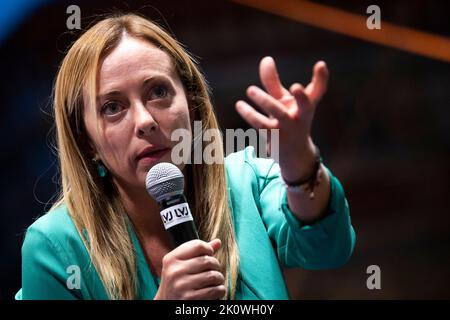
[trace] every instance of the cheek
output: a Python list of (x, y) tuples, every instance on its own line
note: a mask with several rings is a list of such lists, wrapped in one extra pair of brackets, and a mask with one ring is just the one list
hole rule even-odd
[(169, 109), (165, 112), (161, 116), (158, 122), (161, 129), (164, 133), (164, 135), (170, 139), (170, 135), (174, 130), (182, 128), (190, 131), (191, 129), (190, 119), (189, 112), (187, 105), (180, 105), (182, 106), (173, 107)]
[(120, 126), (109, 127), (105, 128), (104, 134), (102, 138), (101, 145), (101, 151), (105, 160), (111, 168), (115, 171), (121, 171), (121, 167), (123, 167), (126, 162), (124, 162), (123, 156), (127, 154), (127, 147), (129, 144), (131, 138), (130, 134), (130, 130), (126, 127), (118, 125)]
[(173, 129), (182, 128), (190, 130), (191, 126), (190, 121), (189, 111), (187, 107), (186, 108), (179, 112), (177, 116), (177, 120), (178, 120), (175, 128)]

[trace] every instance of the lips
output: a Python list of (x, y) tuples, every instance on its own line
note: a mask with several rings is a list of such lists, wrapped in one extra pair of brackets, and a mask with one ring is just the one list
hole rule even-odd
[(165, 147), (147, 147), (140, 152), (136, 158), (136, 161), (139, 161), (143, 159), (154, 160), (161, 158), (164, 154), (170, 150), (169, 148)]

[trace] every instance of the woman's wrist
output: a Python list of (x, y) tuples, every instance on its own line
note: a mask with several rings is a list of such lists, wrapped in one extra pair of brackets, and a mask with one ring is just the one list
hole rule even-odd
[(300, 179), (294, 180), (288, 180), (282, 173), (281, 177), (283, 181), (288, 192), (301, 193), (309, 193), (309, 198), (313, 200), (315, 196), (314, 191), (315, 186), (321, 181), (322, 169), (322, 159), (320, 155), (320, 151), (315, 145), (314, 147), (315, 151), (313, 157), (313, 163), (308, 170), (306, 174), (302, 175)]
[(320, 153), (319, 149), (315, 146), (311, 139), (308, 139), (308, 142), (302, 152), (300, 152), (298, 156), (289, 156), (290, 160), (284, 163), (280, 164), (281, 170), (281, 174), (284, 181), (288, 184), (293, 184), (294, 185), (301, 181), (304, 181), (310, 178), (315, 168), (318, 157), (320, 158)]

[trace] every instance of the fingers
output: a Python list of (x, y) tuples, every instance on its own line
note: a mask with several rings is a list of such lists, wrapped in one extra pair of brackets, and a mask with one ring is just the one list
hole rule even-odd
[(291, 93), (295, 98), (300, 109), (300, 114), (297, 116), (300, 116), (307, 120), (307, 115), (309, 115), (313, 114), (314, 108), (314, 106), (305, 91), (306, 91), (304, 87), (300, 84), (296, 83), (290, 87), (290, 91)]
[(213, 270), (209, 270), (204, 272), (190, 275), (187, 276), (182, 280), (186, 282), (186, 287), (189, 287), (195, 290), (199, 290), (199, 289), (223, 285), (225, 280), (223, 274), (218, 271)]
[(253, 127), (256, 129), (264, 129), (262, 128), (270, 129), (274, 129), (278, 127), (278, 120), (274, 118), (270, 118), (258, 112), (252, 107), (244, 101), (241, 100), (236, 103), (236, 109), (241, 116)]
[(322, 97), (326, 91), (328, 83), (329, 73), (325, 61), (320, 61), (315, 64), (313, 71), (313, 76), (310, 84), (306, 87), (305, 91), (308, 96), (313, 104), (317, 104)]
[(266, 57), (261, 60), (259, 69), (260, 77), (262, 83), (267, 92), (276, 99), (280, 99), (287, 90), (283, 87), (279, 78), (274, 59), (271, 57)]
[(194, 274), (199, 273), (210, 270), (215, 270), (220, 272), (221, 268), (219, 261), (214, 257), (204, 255), (206, 256), (202, 256), (190, 259), (182, 262), (186, 266), (182, 266), (191, 274)]
[(255, 86), (250, 86), (247, 90), (247, 94), (251, 100), (265, 112), (271, 116), (271, 118), (259, 112), (243, 100), (236, 103), (236, 110), (250, 125), (256, 129), (279, 129), (279, 126), (286, 122), (285, 120), (298, 120), (301, 114), (305, 115), (304, 120), (311, 120), (313, 116), (315, 107), (326, 91), (327, 89), (329, 74), (325, 62), (321, 61), (317, 62), (314, 66), (312, 80), (305, 89), (299, 84), (295, 84), (291, 86), (289, 91), (284, 88), (280, 81), (273, 58), (266, 57), (261, 60), (260, 67), (260, 74), (261, 80), (267, 92)]
[(187, 260), (196, 257), (204, 255), (212, 256), (215, 251), (213, 247), (209, 243), (199, 240), (192, 240), (182, 244), (170, 252), (162, 258), (167, 260), (173, 258), (181, 260)]
[(254, 103), (260, 107), (267, 113), (280, 120), (284, 120), (284, 119), (288, 118), (288, 112), (287, 108), (283, 104), (267, 93), (259, 88), (255, 86), (250, 86), (247, 91), (247, 94)]
[(216, 300), (221, 298), (225, 296), (226, 290), (224, 285), (220, 285), (218, 286), (204, 288), (187, 292), (186, 295), (185, 299), (190, 300)]
[(209, 244), (210, 244), (214, 251), (214, 253), (218, 251), (220, 249), (221, 245), (221, 240), (219, 239), (215, 239), (209, 242)]
[(214, 239), (208, 243), (200, 240), (192, 240), (184, 243), (168, 253), (163, 257), (163, 263), (167, 263), (169, 264), (178, 261), (183, 261), (197, 258), (198, 257), (211, 257), (220, 249), (221, 245), (220, 239)]
[(201, 299), (217, 299), (221, 298), (225, 295), (226, 291), (224, 283), (225, 279), (221, 272), (211, 270), (196, 274), (188, 275), (178, 282), (175, 289), (179, 292), (184, 292), (182, 299), (194, 300)]
[(198, 240), (194, 240), (184, 243), (167, 254), (163, 258), (163, 265), (161, 279), (161, 283), (155, 298), (162, 299), (218, 299), (223, 297), (226, 292), (224, 284), (225, 279), (221, 271), (222, 270), (219, 260), (212, 255), (221, 248), (221, 242), (218, 238), (208, 242)]
[(225, 278), (219, 271), (209, 270), (204, 272), (195, 274), (188, 274), (173, 280), (172, 291), (177, 294), (177, 299), (189, 300), (194, 299), (217, 299), (223, 297), (226, 291), (224, 286)]
[(309, 105), (312, 103), (311, 102), (308, 96), (305, 91), (307, 90), (299, 83), (295, 83), (290, 87), (290, 91), (292, 95), (296, 98), (300, 105), (301, 106)]

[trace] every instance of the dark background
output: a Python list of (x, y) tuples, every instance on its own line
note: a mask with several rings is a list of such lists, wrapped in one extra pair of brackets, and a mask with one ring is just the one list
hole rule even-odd
[[(25, 229), (50, 206), (52, 197), (56, 191), (56, 157), (50, 146), (52, 141), (52, 124), (50, 96), (56, 71), (69, 44), (82, 32), (66, 29), (66, 8), (73, 3), (81, 7), (82, 29), (86, 28), (93, 16), (121, 10), (139, 12), (169, 28), (198, 60), (213, 90), (213, 97), (222, 129), (248, 127), (234, 110), (234, 102), (245, 97), (245, 89), (251, 84), (259, 84), (258, 63), (263, 56), (271, 55), (276, 59), (282, 81), (287, 86), (294, 82), (309, 83), (313, 63), (321, 59), (327, 62), (331, 75), (328, 92), (318, 107), (313, 128), (313, 139), (321, 149), (325, 163), (340, 180), (346, 192), (357, 237), (356, 247), (350, 262), (340, 269), (324, 271), (286, 270), (290, 292), (294, 299), (411, 299), (450, 298), (450, 222), (448, 204), (449, 191), (450, 99), (450, 69), (448, 63), (367, 42), (317, 28), (230, 2), (229, 1), (59, 1), (5, 2), (0, 13), (0, 92), (2, 113), (0, 118), (1, 160), (0, 211), (0, 299), (11, 299), (21, 285), (21, 246)], [(369, 4), (379, 4), (383, 21), (450, 37), (449, 19), (450, 9), (447, 1), (355, 1), (314, 1), (362, 15)], [(381, 290), (367, 290), (367, 267), (374, 264), (381, 267)]]

